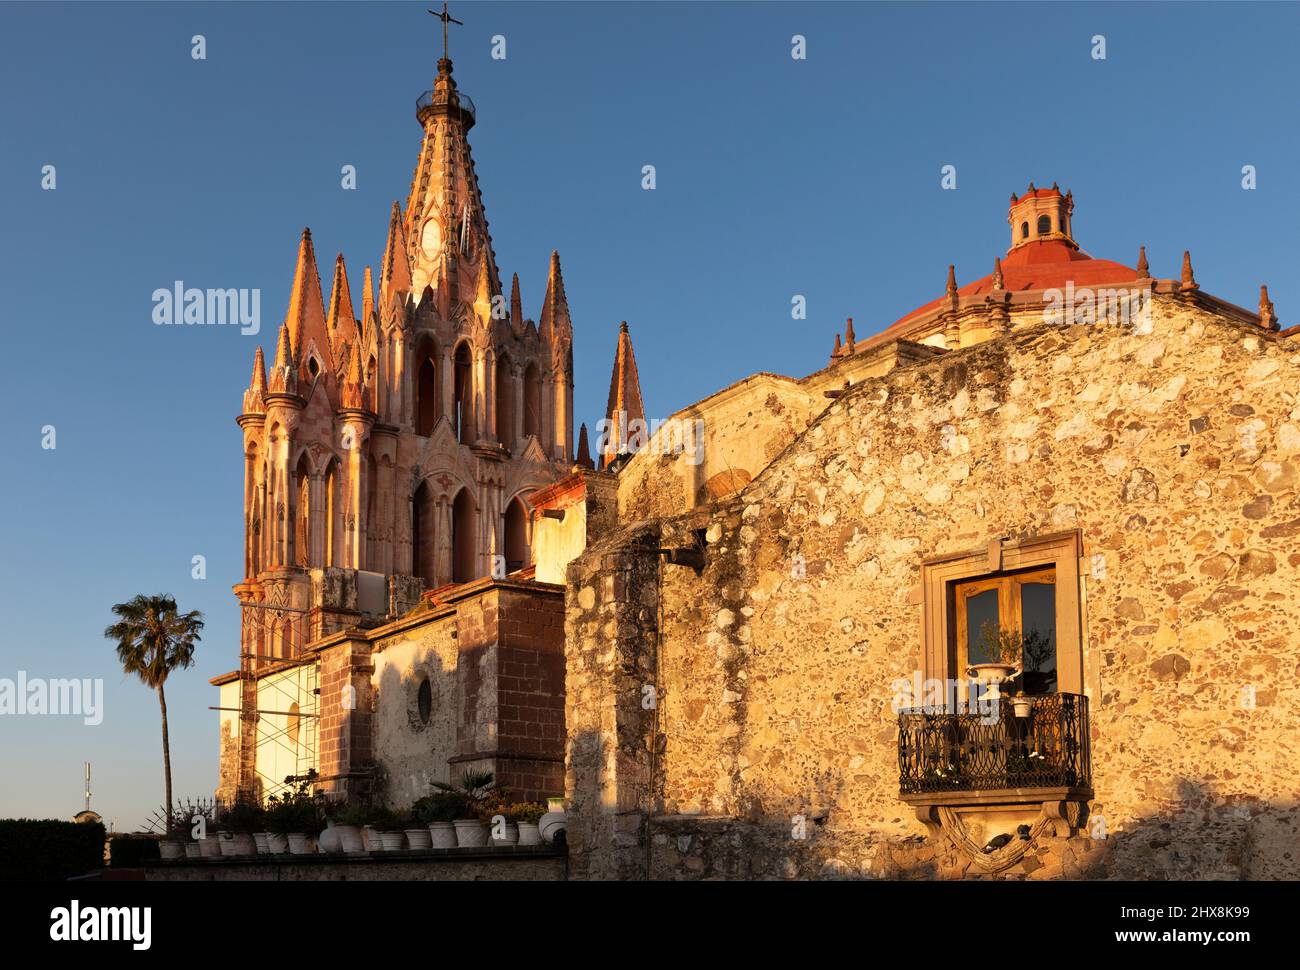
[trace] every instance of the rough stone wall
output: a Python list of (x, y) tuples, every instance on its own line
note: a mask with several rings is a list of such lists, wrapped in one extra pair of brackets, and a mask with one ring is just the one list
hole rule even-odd
[[(1082, 535), (1084, 677), (1091, 704), (1094, 819), (1102, 818), (1108, 838), (1043, 839), (1003, 876), (1018, 878), (1206, 878), (1298, 874), (1295, 856), (1275, 849), (1294, 828), (1300, 723), (1296, 534), (1300, 534), (1300, 349), (1283, 339), (1160, 295), (1149, 335), (1118, 325), (1029, 328), (864, 382), (831, 405), (744, 493), (720, 505), (611, 536), (570, 567), (567, 631), (573, 872), (591, 878), (649, 871), (657, 877), (758, 876), (949, 878), (975, 874), (947, 843), (931, 842), (899, 796), (893, 683), (920, 669), (920, 609), (913, 596), (922, 560), (983, 547), (991, 538), (1030, 538), (1077, 528)], [(696, 529), (707, 529), (706, 567), (663, 566), (631, 547), (689, 545)], [(657, 682), (657, 723), (633, 705), (641, 683)], [(653, 790), (657, 799), (646, 852), (646, 809)], [(791, 838), (794, 817), (807, 820), (807, 838)], [(651, 619), (661, 601), (663, 639)]]

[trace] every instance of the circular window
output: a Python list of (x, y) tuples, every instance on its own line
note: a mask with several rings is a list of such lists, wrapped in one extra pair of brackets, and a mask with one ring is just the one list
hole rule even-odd
[(427, 724), (430, 719), (432, 711), (432, 688), (430, 682), (426, 676), (420, 683), (417, 695), (417, 706), (419, 717), (422, 723)]

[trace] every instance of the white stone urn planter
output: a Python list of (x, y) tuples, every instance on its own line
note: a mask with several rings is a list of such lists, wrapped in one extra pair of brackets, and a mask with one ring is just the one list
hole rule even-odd
[(400, 851), (403, 847), (405, 839), (404, 831), (386, 831), (380, 833), (382, 847), (384, 851)]
[(409, 828), (404, 830), (408, 848), (415, 850), (423, 850), (431, 848), (431, 836), (430, 831), (426, 828)]
[(518, 845), (524, 846), (541, 845), (542, 841), (538, 823), (520, 821), (518, 824)]
[(1000, 688), (1002, 684), (1014, 678), (1020, 673), (1020, 669), (1014, 665), (998, 663), (983, 663), (969, 666), (967, 670), (968, 675), (974, 677), (978, 683), (985, 687), (984, 696), (993, 699), (1001, 698)]
[(548, 803), (549, 811), (539, 820), (538, 825), (541, 837), (545, 843), (553, 843), (557, 835), (566, 830), (566, 815), (563, 798), (549, 798)]
[(168, 840), (159, 842), (160, 857), (164, 860), (176, 860), (184, 857), (185, 853), (185, 844), (179, 841)]
[(457, 837), (455, 828), (451, 822), (432, 822), (427, 825), (431, 841), (431, 847), (438, 849), (453, 848), (457, 846)]
[(317, 848), (319, 853), (337, 853), (343, 851), (340, 833), (332, 820), (326, 819), (326, 826), (317, 839)]
[(303, 855), (311, 853), (311, 838), (305, 833), (290, 833), (287, 835), (288, 845), (290, 854), (297, 855)]
[(479, 819), (463, 819), (453, 821), (455, 829), (458, 846), (465, 847), (469, 846), (478, 847), (486, 846), (488, 839), (488, 830)]
[(346, 854), (362, 854), (366, 851), (360, 827), (354, 825), (336, 824), (332, 830), (337, 833), (341, 850)]
[(289, 850), (287, 834), (273, 832), (268, 834), (268, 854), (286, 854)]
[(184, 845), (184, 854), (187, 859), (198, 859), (202, 857), (202, 848), (199, 842), (186, 842)]
[(258, 832), (253, 834), (254, 842), (257, 854), (268, 854), (270, 851), (269, 846), (270, 832)]
[(518, 844), (520, 836), (518, 825), (512, 821), (506, 820), (501, 828), (500, 837), (497, 836), (497, 826), (493, 825), (490, 829), (491, 835), (491, 845), (496, 846), (505, 846)]

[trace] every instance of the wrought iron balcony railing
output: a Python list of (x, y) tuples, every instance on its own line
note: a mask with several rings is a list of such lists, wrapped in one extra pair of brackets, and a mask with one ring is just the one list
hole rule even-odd
[(435, 106), (445, 106), (449, 104), (459, 107), (460, 111), (467, 116), (467, 120), (471, 126), (476, 118), (476, 109), (472, 100), (469, 96), (454, 89), (444, 89), (440, 90), (436, 89), (426, 91), (416, 100), (417, 117), (423, 124), (425, 111)]
[(978, 713), (933, 713), (922, 710), (906, 710), (899, 713), (900, 794), (905, 795), (946, 792), (998, 791), (1012, 789), (1091, 788), (1091, 776), (1087, 697), (1081, 695), (1063, 693), (1034, 696), (1028, 717), (1017, 717), (1010, 699), (1003, 697), (989, 717)]

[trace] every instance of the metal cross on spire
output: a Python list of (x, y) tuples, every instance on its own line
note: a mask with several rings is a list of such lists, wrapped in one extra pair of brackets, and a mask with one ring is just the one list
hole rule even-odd
[(444, 59), (449, 59), (448, 48), (448, 25), (453, 23), (464, 26), (463, 22), (451, 17), (448, 12), (448, 4), (444, 1), (442, 13), (432, 10), (426, 11), (442, 21), (444, 45)]

